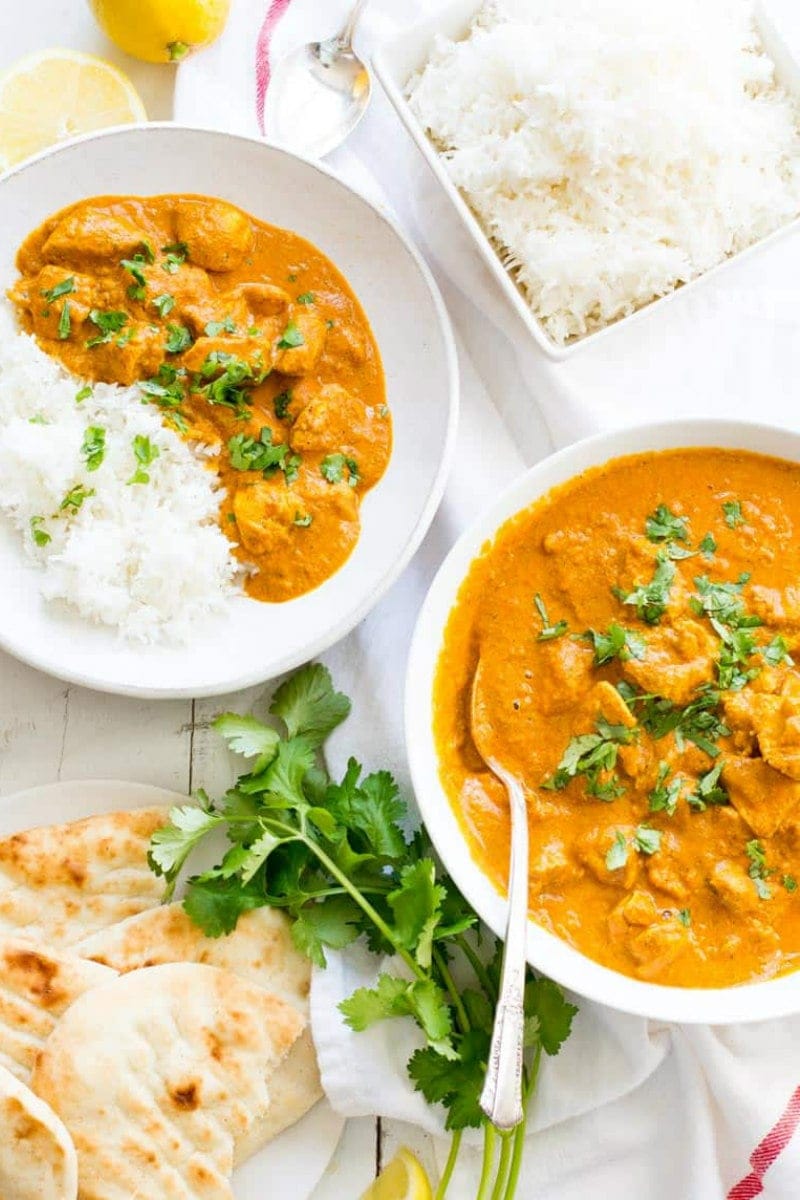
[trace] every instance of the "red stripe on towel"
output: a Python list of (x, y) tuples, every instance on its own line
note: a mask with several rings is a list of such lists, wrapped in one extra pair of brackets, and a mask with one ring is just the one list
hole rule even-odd
[(256, 111), (259, 131), (265, 135), (265, 100), (271, 77), (270, 53), (272, 40), (275, 30), (293, 0), (271, 0), (257, 39), (255, 55), (256, 85)]
[(754, 1150), (749, 1160), (753, 1170), (729, 1191), (727, 1200), (753, 1200), (763, 1192), (763, 1175), (787, 1146), (800, 1123), (800, 1086), (794, 1092), (784, 1112), (778, 1121)]

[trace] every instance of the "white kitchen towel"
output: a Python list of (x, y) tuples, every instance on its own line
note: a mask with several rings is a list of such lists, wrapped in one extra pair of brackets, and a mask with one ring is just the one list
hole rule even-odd
[[(461, 424), (453, 472), (440, 510), (419, 554), (392, 590), (357, 630), (325, 656), (337, 682), (353, 699), (353, 715), (331, 744), (334, 770), (353, 752), (368, 765), (390, 767), (409, 791), (401, 718), (405, 661), (417, 611), (436, 567), (460, 531), (514, 476), (554, 448), (592, 432), (666, 415), (741, 415), (800, 427), (797, 383), (800, 346), (800, 239), (789, 240), (730, 269), (720, 281), (557, 365), (539, 353), (481, 262), (377, 85), (372, 107), (354, 137), (327, 162), (355, 187), (390, 207), (433, 264), (457, 333), (462, 383)], [(581, 1002), (574, 1033), (558, 1058), (545, 1064), (532, 1116), (519, 1200), (582, 1200), (602, 1192), (626, 1200), (797, 1200), (800, 1194), (800, 1103), (800, 1019), (739, 1027), (666, 1027)], [(347, 0), (235, 0), (228, 30), (217, 45), (181, 66), (176, 87), (175, 116), (177, 120), (266, 137), (264, 103), (275, 61), (298, 44), (333, 33), (348, 10)], [(411, 1090), (403, 1064), (416, 1043), (413, 1028), (396, 1021), (355, 1036), (337, 1018), (337, 1001), (376, 974), (376, 960), (357, 949), (332, 957), (328, 971), (315, 973), (312, 997), (313, 1022), (326, 1089), (334, 1105), (347, 1115), (381, 1113), (441, 1132), (439, 1118)], [(436, 0), (372, 0), (357, 41), (365, 55)], [(472, 1200), (477, 1177), (475, 1156), (468, 1149), (447, 1196)], [(800, 16), (793, 0), (780, 0), (779, 23), (798, 47)]]

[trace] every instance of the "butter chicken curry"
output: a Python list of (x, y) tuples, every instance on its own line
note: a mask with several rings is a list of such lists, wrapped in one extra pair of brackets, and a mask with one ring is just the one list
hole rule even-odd
[(715, 987), (768, 977), (795, 967), (800, 949), (800, 472), (796, 465), (743, 452), (686, 450), (618, 459), (565, 485), (505, 524), (471, 569), (449, 620), (435, 686), (435, 728), (443, 781), (477, 860), (499, 887), (506, 883), (509, 825), (504, 790), (482, 765), (469, 736), (470, 689), (478, 657), (496, 757), (525, 780), (531, 833), (530, 904), (533, 919), (597, 961), (632, 976), (664, 984)]
[(21, 277), (10, 293), (26, 329), (34, 333), (42, 347), (82, 379), (140, 386), (143, 398), (160, 406), (167, 421), (188, 439), (209, 446), (209, 466), (218, 472), (225, 490), (220, 519), (242, 562), (253, 568), (244, 587), (257, 600), (282, 601), (313, 589), (341, 566), (358, 540), (360, 498), (383, 476), (391, 452), (392, 432), (380, 355), (365, 315), (345, 279), (329, 259), (297, 234), (262, 223), (223, 201), (196, 196), (163, 196), (151, 198), (110, 197), (85, 200), (51, 218), (25, 241), (16, 258)]

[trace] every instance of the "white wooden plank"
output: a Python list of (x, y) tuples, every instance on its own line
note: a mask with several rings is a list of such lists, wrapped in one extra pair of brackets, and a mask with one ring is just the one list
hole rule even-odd
[(0, 794), (9, 794), (24, 788), (50, 782), (58, 778), (63, 739), (67, 688), (64, 683), (46, 676), (0, 652)]

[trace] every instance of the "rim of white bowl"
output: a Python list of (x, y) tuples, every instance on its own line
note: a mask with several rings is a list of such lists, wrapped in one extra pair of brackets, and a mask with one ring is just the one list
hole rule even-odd
[(432, 271), (418, 249), (387, 210), (375, 204), (364, 192), (344, 181), (331, 169), (317, 161), (291, 151), (266, 139), (228, 132), (210, 127), (166, 121), (152, 121), (111, 126), (57, 143), (15, 165), (0, 177), (0, 185), (43, 159), (69, 153), (74, 147), (88, 142), (125, 135), (145, 136), (154, 131), (222, 138), (261, 147), (302, 162), (366, 204), (396, 237), (419, 271), (431, 296), (445, 352), (448, 378), (448, 415), (442, 456), (427, 501), (415, 526), (392, 566), (378, 583), (346, 617), (307, 644), (301, 654), (291, 654), (277, 661), (266, 676), (263, 669), (254, 669), (226, 682), (222, 691), (216, 684), (206, 688), (156, 688), (118, 684), (107, 686), (88, 673), (55, 671), (46, 653), (21, 653), (0, 628), (0, 648), (27, 665), (69, 683), (101, 692), (153, 700), (205, 698), (242, 690), (277, 677), (320, 655), (347, 636), (371, 611), (407, 567), (424, 539), (441, 502), (454, 454), (460, 402), (460, 387), (458, 357), (450, 318)]
[[(800, 432), (776, 426), (726, 419), (689, 419), (638, 425), (585, 438), (541, 461), (517, 478), (462, 534), (441, 565), (424, 600), (412, 638), (405, 687), (405, 734), (411, 777), (420, 812), (435, 847), (457, 887), (494, 933), (503, 937), (507, 903), (472, 857), (462, 830), (440, 780), (432, 726), (432, 689), (446, 621), (472, 561), (507, 519), (547, 494), (553, 487), (616, 458), (649, 451), (696, 447), (748, 450), (800, 464)], [(532, 966), (583, 997), (627, 1013), (668, 1022), (716, 1024), (759, 1021), (800, 1012), (800, 970), (767, 980), (721, 988), (682, 988), (641, 981), (599, 964), (531, 920), (528, 924), (528, 961)]]

